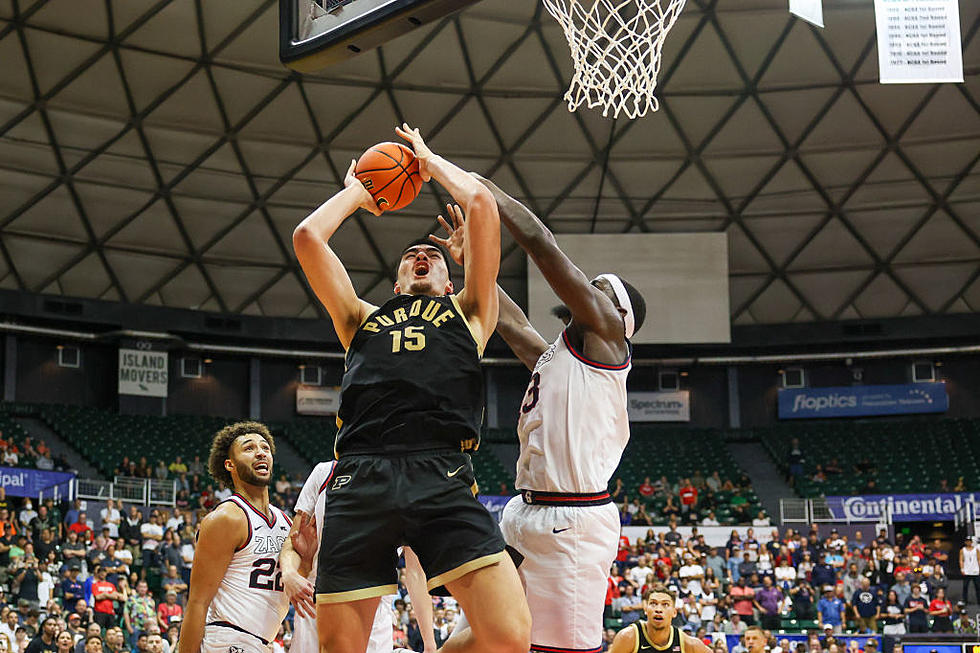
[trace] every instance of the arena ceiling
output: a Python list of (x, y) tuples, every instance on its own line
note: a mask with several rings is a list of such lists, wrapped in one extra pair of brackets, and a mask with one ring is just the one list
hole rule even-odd
[[(319, 74), (300, 76), (278, 63), (276, 0), (0, 0), (0, 287), (61, 295), (260, 315), (315, 317), (319, 311), (291, 252), (291, 230), (308, 212), (334, 192), (349, 160), (375, 141), (392, 140), (391, 128), (404, 119), (421, 127), (436, 151), (491, 178), (523, 200), (560, 233), (726, 232), (729, 238), (731, 311), (734, 325), (980, 311), (980, 2), (960, 1), (966, 84), (879, 86), (872, 0), (825, 0), (826, 29), (817, 29), (788, 15), (786, 0), (690, 0), (665, 47), (658, 113), (634, 121), (605, 119), (588, 109), (569, 115), (562, 100), (571, 67), (563, 34), (534, 0), (488, 0)], [(407, 210), (379, 219), (363, 213), (347, 223), (334, 239), (361, 295), (378, 302), (390, 294), (393, 264), (406, 240), (431, 232), (445, 195), (431, 188)], [(504, 287), (523, 296), (525, 259), (508, 239), (501, 270)]]

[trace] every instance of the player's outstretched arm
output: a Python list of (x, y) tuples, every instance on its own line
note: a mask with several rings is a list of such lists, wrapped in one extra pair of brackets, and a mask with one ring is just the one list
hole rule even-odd
[[(310, 541), (310, 522), (315, 523), (312, 517), (303, 511), (297, 509), (289, 536), (285, 540), (280, 551), (279, 564), (285, 593), (299, 614), (315, 619), (314, 587), (307, 578), (312, 568), (312, 555), (308, 552), (312, 550), (314, 554), (318, 548), (318, 538), (314, 527), (312, 535), (314, 541)], [(298, 549), (308, 551), (302, 558)], [(294, 545), (294, 539), (298, 545)]]
[(468, 173), (449, 161), (431, 152), (424, 142), (418, 130), (405, 125), (396, 132), (411, 143), (420, 164), (420, 171), (425, 181), (428, 174), (447, 190), (467, 214), (464, 263), (465, 289), (456, 296), (471, 326), (479, 329), (480, 345), (484, 346), (495, 328), (498, 316), (498, 303), (496, 283), (500, 260), (500, 236), (497, 206), (488, 190)]
[(476, 176), (491, 192), (498, 208), (500, 221), (504, 224), (517, 242), (530, 256), (561, 301), (569, 308), (574, 322), (610, 341), (623, 341), (625, 337), (622, 318), (608, 297), (592, 285), (586, 276), (559, 248), (553, 234), (529, 209), (495, 185), (492, 181)]
[(423, 641), (424, 647), (423, 653), (435, 653), (437, 647), (434, 635), (432, 601), (427, 589), (426, 577), (418, 557), (410, 547), (405, 546), (402, 551), (405, 558), (405, 584), (412, 604)]
[[(529, 322), (523, 311), (506, 293), (501, 287), (497, 285), (499, 308), (499, 315), (496, 330), (523, 363), (532, 371), (541, 354), (546, 350), (547, 344)], [(448, 223), (441, 215), (436, 218), (448, 234), (444, 239), (430, 234), (429, 238), (447, 249), (450, 255), (457, 264), (463, 265), (465, 258), (465, 219), (459, 205), (447, 205), (447, 212), (453, 224)]]
[(529, 370), (533, 370), (542, 353), (547, 349), (547, 343), (530, 323), (523, 311), (498, 284), (499, 312), (499, 317), (496, 330), (514, 353), (524, 364)]
[(376, 215), (382, 214), (374, 200), (353, 173), (356, 162), (352, 161), (344, 180), (345, 188), (336, 194), (315, 210), (296, 227), (293, 234), (293, 246), (298, 260), (315, 294), (329, 314), (341, 343), (346, 349), (364, 318), (376, 308), (357, 297), (355, 290), (342, 262), (327, 242), (344, 221), (360, 207)]
[(246, 542), (248, 535), (247, 519), (239, 507), (229, 503), (220, 506), (202, 520), (199, 531), (195, 555), (195, 562), (192, 567), (190, 588), (178, 645), (178, 653), (200, 653), (204, 632), (207, 610), (224, 576), (237, 548)]

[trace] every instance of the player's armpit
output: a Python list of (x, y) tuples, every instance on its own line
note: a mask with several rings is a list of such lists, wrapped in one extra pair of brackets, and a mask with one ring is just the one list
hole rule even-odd
[(192, 567), (190, 588), (178, 645), (178, 653), (199, 653), (203, 637), (207, 610), (218, 588), (237, 549), (246, 544), (249, 536), (248, 519), (238, 504), (229, 502), (220, 506), (202, 520), (196, 545), (195, 562)]

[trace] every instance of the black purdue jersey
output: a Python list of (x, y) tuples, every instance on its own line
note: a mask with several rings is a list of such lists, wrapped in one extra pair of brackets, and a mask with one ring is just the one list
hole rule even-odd
[(483, 379), (479, 363), (482, 352), (453, 295), (439, 297), (398, 295), (373, 312), (359, 327), (347, 350), (338, 419), (340, 426), (335, 445), (335, 455), (375, 453), (404, 453), (429, 449), (475, 450), (477, 446), (484, 405)]
[(667, 653), (687, 653), (686, 648), (684, 634), (681, 630), (674, 626), (670, 628), (671, 632), (669, 640), (664, 647), (659, 647), (653, 644), (649, 639), (647, 635), (647, 622), (642, 620), (631, 625), (636, 629), (637, 635), (636, 642), (634, 648), (633, 653), (640, 653), (644, 651)]

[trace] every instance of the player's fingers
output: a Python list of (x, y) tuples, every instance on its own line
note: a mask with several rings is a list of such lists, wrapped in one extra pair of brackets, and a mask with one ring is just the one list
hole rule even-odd
[(440, 224), (446, 231), (448, 234), (452, 234), (456, 227), (451, 226), (445, 219), (442, 215), (437, 216), (437, 220)]
[(462, 209), (457, 205), (453, 205), (453, 214), (454, 222), (457, 228), (461, 228), (464, 222)]
[(445, 247), (448, 247), (448, 240), (443, 238), (438, 237), (431, 233), (428, 237), (430, 240), (436, 243)]
[(353, 176), (355, 171), (356, 165), (356, 160), (354, 159), (353, 158), (346, 174), (348, 176)]

